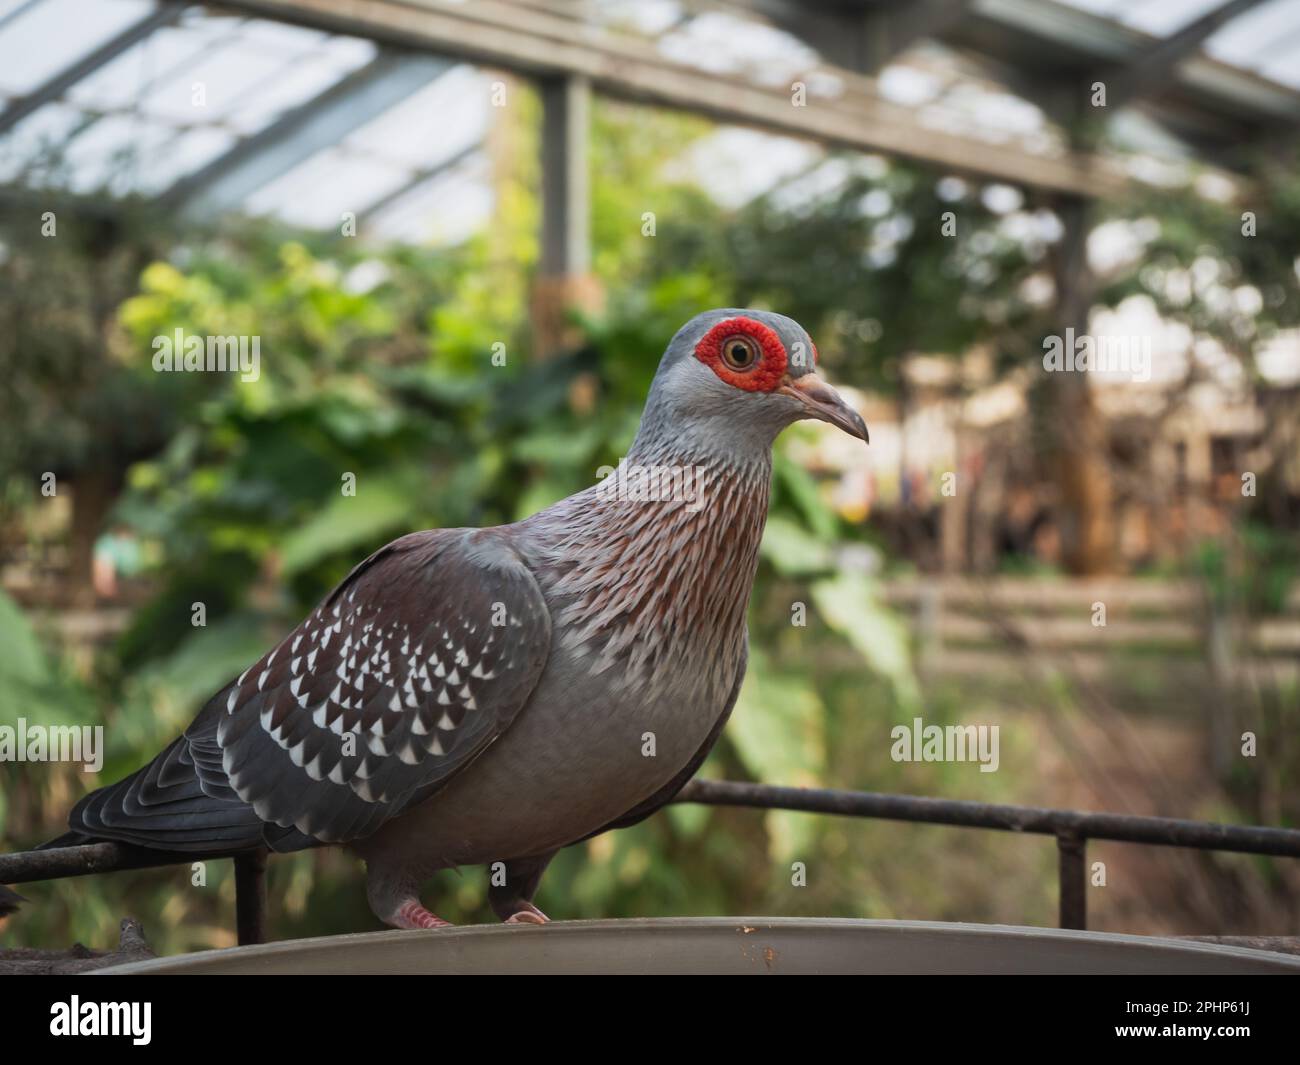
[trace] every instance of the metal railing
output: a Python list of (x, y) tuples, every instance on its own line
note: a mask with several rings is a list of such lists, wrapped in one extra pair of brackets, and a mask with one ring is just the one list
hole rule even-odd
[(785, 810), (1007, 831), (1055, 836), (1058, 850), (1059, 924), (1061, 928), (1086, 929), (1086, 847), (1089, 839), (1300, 858), (1300, 830), (1233, 825), (1168, 818), (1031, 807), (841, 790), (797, 788), (735, 782), (696, 780), (686, 786), (676, 801)]
[[(698, 779), (688, 784), (674, 801), (709, 805), (772, 809), (1037, 834), (1055, 837), (1058, 852), (1059, 924), (1061, 928), (1086, 929), (1087, 843), (1091, 839), (1174, 847), (1300, 858), (1300, 830), (1233, 825), (1168, 818), (1031, 807), (831, 789), (798, 788)], [(0, 855), (0, 884), (14, 884), (226, 858), (234, 859), (236, 876), (236, 924), (239, 944), (265, 942), (267, 928), (266, 851), (200, 854), (159, 851), (123, 844), (109, 842)]]

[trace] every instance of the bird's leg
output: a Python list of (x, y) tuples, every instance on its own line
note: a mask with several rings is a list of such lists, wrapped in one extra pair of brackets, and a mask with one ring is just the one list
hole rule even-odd
[(537, 890), (544, 871), (555, 852), (545, 855), (526, 859), (515, 859), (489, 865), (489, 900), (494, 911), (504, 923), (523, 924), (545, 924), (550, 919), (530, 901)]
[(385, 919), (392, 927), (406, 929), (422, 929), (452, 927), (452, 923), (437, 916), (423, 906), (417, 898), (411, 898), (401, 904), (392, 916)]
[(418, 895), (418, 882), (407, 875), (394, 875), (383, 869), (370, 864), (367, 874), (367, 897), (373, 913), (388, 926), (400, 929), (424, 929), (450, 927), (451, 923), (437, 916), (423, 906)]

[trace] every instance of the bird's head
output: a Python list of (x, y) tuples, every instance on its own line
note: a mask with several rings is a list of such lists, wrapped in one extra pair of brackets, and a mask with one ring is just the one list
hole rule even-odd
[(653, 382), (639, 439), (665, 434), (696, 449), (744, 452), (754, 449), (766, 450), (782, 429), (801, 419), (821, 419), (866, 442), (869, 434), (862, 418), (817, 374), (817, 349), (804, 329), (792, 319), (776, 313), (743, 309), (715, 309), (696, 316), (678, 331), (667, 348)]

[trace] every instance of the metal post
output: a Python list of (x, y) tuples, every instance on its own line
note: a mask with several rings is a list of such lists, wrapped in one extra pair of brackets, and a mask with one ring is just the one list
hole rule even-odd
[(236, 882), (236, 920), (238, 942), (240, 946), (266, 942), (266, 917), (267, 899), (265, 873), (266, 869), (266, 851), (257, 851), (236, 855), (234, 859)]
[(590, 227), (589, 131), (592, 89), (588, 80), (575, 75), (542, 82), (543, 123), (541, 152), (542, 174), (541, 254), (532, 307), (534, 354), (542, 357), (566, 349), (577, 340), (569, 314), (575, 309), (591, 310), (599, 302), (595, 282), (591, 276)]
[(543, 82), (541, 90), (543, 109), (542, 152), (542, 213), (541, 272), (546, 276), (565, 277), (585, 274), (590, 269), (590, 206), (588, 156), (591, 88), (587, 79), (572, 76)]
[(1074, 833), (1063, 832), (1056, 835), (1059, 864), (1059, 927), (1072, 929), (1086, 929), (1086, 839)]

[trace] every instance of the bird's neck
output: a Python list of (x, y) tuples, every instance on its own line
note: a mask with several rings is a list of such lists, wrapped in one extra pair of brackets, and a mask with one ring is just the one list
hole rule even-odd
[(553, 542), (551, 591), (560, 605), (566, 642), (589, 650), (611, 665), (621, 665), (628, 683), (646, 682), (657, 670), (719, 672), (716, 682), (730, 684), (743, 646), (745, 613), (754, 578), (770, 493), (771, 455), (766, 450), (752, 461), (737, 463), (671, 446), (668, 440), (658, 447), (637, 446), (601, 483), (558, 505), (552, 519), (564, 530)]
[(675, 435), (663, 433), (639, 434), (632, 443), (624, 460), (625, 464), (647, 468), (687, 467), (707, 471), (711, 479), (720, 485), (770, 481), (772, 462), (771, 442), (766, 440), (744, 441), (743, 446), (736, 446), (736, 441), (720, 443), (714, 440), (699, 440), (687, 429)]

